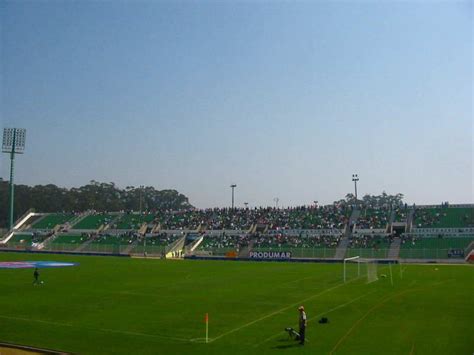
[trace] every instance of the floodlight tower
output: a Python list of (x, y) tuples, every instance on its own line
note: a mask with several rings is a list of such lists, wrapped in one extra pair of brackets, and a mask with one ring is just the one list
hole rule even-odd
[(352, 181), (354, 182), (355, 186), (355, 200), (357, 204), (357, 182), (359, 181), (358, 174), (353, 174), (352, 177)]
[(14, 162), (15, 154), (23, 154), (25, 147), (26, 129), (14, 128), (4, 128), (3, 134), (2, 151), (4, 153), (9, 153), (11, 163), (10, 170), (9, 191), (10, 189), (9, 200), (9, 229), (13, 229), (13, 223), (14, 215), (13, 217), (14, 207)]
[(279, 206), (279, 204), (278, 206), (279, 200), (279, 198), (277, 197), (275, 197), (274, 200), (277, 210)]
[(140, 216), (142, 215), (142, 211), (143, 195), (143, 191), (144, 185), (140, 185), (140, 191), (139, 200), (139, 204)]
[(237, 185), (236, 184), (233, 184), (229, 186), (232, 188), (232, 209), (234, 209), (234, 190), (236, 186), (237, 188)]

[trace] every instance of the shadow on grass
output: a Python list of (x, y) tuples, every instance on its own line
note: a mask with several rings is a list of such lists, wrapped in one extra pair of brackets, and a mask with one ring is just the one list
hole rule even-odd
[(290, 340), (282, 339), (278, 341), (286, 344), (283, 344), (273, 347), (273, 349), (278, 349), (282, 350), (292, 348), (298, 347), (300, 346), (299, 342), (294, 341)]

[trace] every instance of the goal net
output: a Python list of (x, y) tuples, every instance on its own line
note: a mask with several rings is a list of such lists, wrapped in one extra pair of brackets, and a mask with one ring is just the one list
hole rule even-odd
[(377, 261), (369, 259), (361, 258), (358, 256), (354, 256), (356, 257), (345, 258), (343, 264), (343, 278), (344, 282), (346, 282), (356, 278), (367, 278), (367, 284), (378, 280), (377, 271)]

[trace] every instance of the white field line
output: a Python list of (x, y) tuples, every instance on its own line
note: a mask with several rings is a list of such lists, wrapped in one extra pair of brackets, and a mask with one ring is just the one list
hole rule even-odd
[(421, 287), (403, 290), (403, 291), (390, 295), (383, 299), (372, 307), (360, 318), (356, 321), (346, 334), (341, 337), (329, 354), (333, 354), (337, 349), (351, 334), (367, 316), (375, 310), (394, 298), (398, 297), (410, 292), (419, 291), (427, 288), (441, 285), (445, 283), (454, 280), (452, 279), (446, 280), (434, 283), (425, 287)]
[(358, 279), (356, 278), (346, 283), (340, 283), (330, 288), (324, 290), (316, 294), (299, 301), (290, 305), (268, 314), (248, 323), (224, 333), (210, 340), (210, 342), (216, 341), (216, 340), (240, 330), (268, 318), (299, 305), (303, 303), (335, 289), (348, 284)]
[(166, 336), (162, 335), (149, 334), (138, 332), (125, 331), (121, 330), (117, 330), (105, 328), (99, 328), (83, 327), (70, 324), (50, 321), (46, 321), (37, 319), (26, 318), (0, 315), (0, 318), (12, 320), (16, 320), (21, 321), (38, 323), (66, 327), (82, 329), (93, 331), (98, 331), (111, 333), (115, 333), (129, 335), (146, 337), (166, 339), (187, 342), (191, 340), (182, 338)]
[(295, 280), (293, 280), (285, 283), (279, 284), (282, 285), (287, 285), (299, 282), (305, 280), (310, 279), (316, 277), (314, 276), (310, 276), (308, 277), (303, 278)]
[(330, 354), (333, 354), (344, 340), (348, 337), (371, 312), (380, 307), (388, 301), (399, 296), (401, 296), (406, 293), (421, 289), (422, 288), (418, 289), (410, 289), (399, 292), (395, 294), (389, 295), (373, 306), (360, 318), (355, 322), (352, 326), (338, 341), (330, 352)]
[[(315, 319), (339, 309), (347, 306), (370, 294), (374, 293), (376, 291), (372, 291), (358, 297), (330, 309), (324, 312), (322, 312), (310, 318), (309, 318), (307, 322), (313, 321)], [(253, 346), (257, 347), (281, 335), (281, 332), (278, 333), (267, 338), (261, 342)]]

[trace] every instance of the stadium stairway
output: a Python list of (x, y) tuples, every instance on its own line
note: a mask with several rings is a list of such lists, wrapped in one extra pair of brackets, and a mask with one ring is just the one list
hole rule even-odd
[(255, 241), (255, 239), (251, 239), (250, 241), (249, 239), (249, 244), (246, 246), (242, 247), (239, 251), (238, 257), (241, 258), (248, 258), (249, 256), (250, 250), (252, 252)]
[(140, 240), (136, 239), (124, 249), (119, 253), (122, 254), (126, 254), (124, 255), (130, 254), (133, 249), (138, 245), (139, 241)]
[(156, 225), (155, 223), (151, 229), (151, 233), (159, 233), (161, 230), (161, 225), (160, 223), (156, 223)]
[(388, 233), (392, 233), (393, 231), (393, 224), (395, 220), (396, 216), (396, 214), (395, 210), (391, 210), (390, 213), (389, 220), (388, 218), (387, 231)]
[[(50, 236), (37, 245), (37, 249), (40, 250), (44, 249), (48, 244), (56, 239), (57, 235), (56, 233), (58, 229), (59, 229), (60, 225), (58, 225), (53, 229), (54, 233)], [(57, 226), (58, 228), (56, 228)]]
[(353, 230), (356, 226), (356, 222), (360, 214), (360, 210), (354, 208), (344, 230), (344, 235), (337, 246), (336, 251), (334, 257), (336, 259), (344, 259), (345, 255), (346, 255), (347, 249), (350, 243), (350, 239), (352, 235)]
[(195, 242), (189, 245), (185, 248), (185, 254), (192, 254), (195, 249), (203, 242), (204, 238), (204, 236), (200, 236)]
[(144, 236), (146, 234), (148, 227), (148, 225), (145, 221), (138, 230), (138, 234), (139, 233)]
[(94, 241), (96, 237), (92, 237), (94, 238), (91, 238), (84, 243), (77, 247), (74, 251), (75, 252), (81, 252), (90, 244)]
[(470, 263), (474, 263), (474, 241), (472, 242), (471, 242), (465, 250), (465, 256), (466, 254), (465, 261)]
[[(360, 215), (361, 210), (355, 209), (352, 212), (348, 222), (346, 226), (345, 234), (346, 238), (347, 236), (349, 239), (352, 234), (353, 230), (356, 226), (356, 223)], [(353, 228), (350, 227), (353, 226)]]
[(180, 238), (172, 244), (171, 245), (166, 251), (166, 258), (174, 258), (174, 257), (176, 254), (181, 255), (182, 253), (186, 238), (186, 235)]
[(344, 236), (340, 241), (338, 246), (337, 247), (334, 258), (337, 259), (344, 259), (347, 249), (347, 248), (349, 245), (350, 241), (348, 237)]
[(392, 242), (389, 249), (387, 257), (389, 259), (397, 259), (399, 256), (401, 241), (402, 240), (398, 237), (395, 237)]
[(105, 231), (109, 229), (110, 229), (110, 227), (117, 223), (121, 218), (123, 215), (120, 213), (108, 223), (104, 225), (101, 231)]
[(69, 228), (67, 228), (68, 231), (75, 225), (79, 222), (86, 217), (92, 213), (90, 212), (85, 212), (80, 214), (71, 220), (67, 222), (67, 226), (68, 224)]
[(407, 219), (406, 232), (409, 233), (411, 232), (413, 224), (414, 216), (415, 211), (414, 208), (410, 208), (408, 214)]
[(22, 230), (23, 228), (26, 224), (29, 219), (37, 214), (33, 212), (33, 209), (30, 209), (22, 215), (15, 223), (12, 229), (8, 230), (6, 234), (0, 240), (2, 244), (6, 244), (13, 236), (15, 231)]

